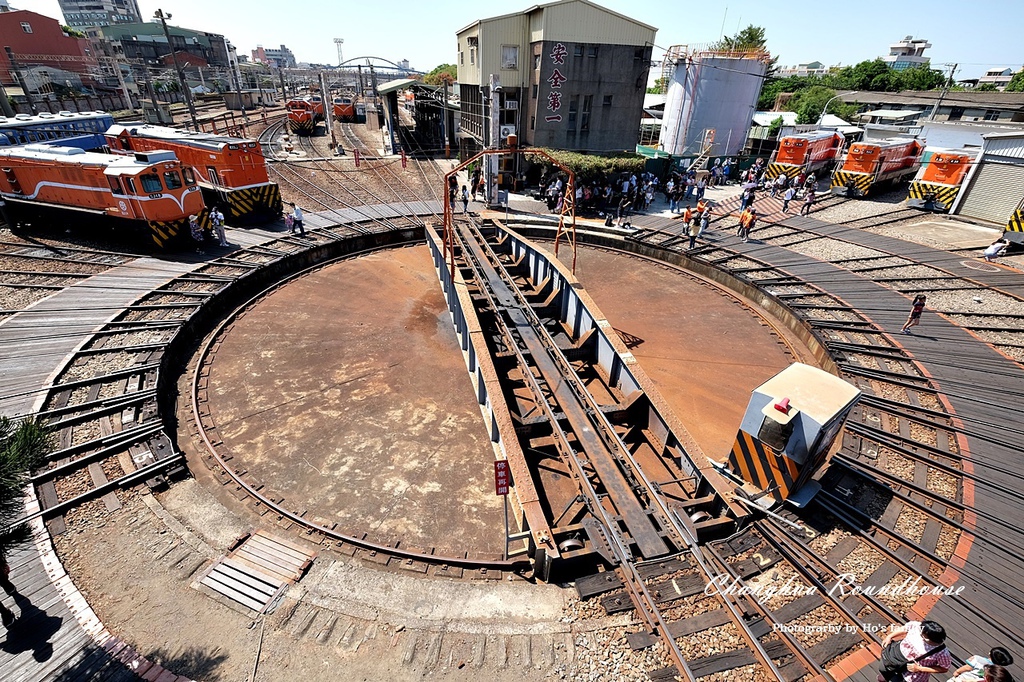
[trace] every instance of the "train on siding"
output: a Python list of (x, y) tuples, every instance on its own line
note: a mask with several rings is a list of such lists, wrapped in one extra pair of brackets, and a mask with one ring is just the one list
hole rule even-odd
[(924, 163), (910, 185), (907, 202), (909, 207), (918, 208), (940, 212), (948, 212), (952, 206), (975, 159), (975, 154), (966, 151), (926, 150)]
[(111, 149), (127, 152), (148, 152), (163, 149), (172, 150), (181, 162), (193, 167), (207, 206), (220, 205), (229, 224), (254, 224), (278, 219), (282, 211), (282, 200), (278, 185), (269, 180), (267, 164), (260, 144), (255, 140), (201, 132), (196, 132), (140, 123), (111, 126), (105, 134)]
[(125, 228), (149, 238), (160, 247), (172, 246), (179, 237), (188, 236), (189, 215), (205, 216), (206, 211), (201, 191), (192, 169), (179, 161), (171, 151), (137, 152), (131, 156), (87, 152), (79, 148), (35, 144), (17, 147), (0, 148), (0, 196), (4, 218), (12, 228), (37, 222), (62, 221), (76, 231)]
[(290, 130), (296, 134), (309, 136), (313, 134), (318, 123), (324, 121), (323, 99), (318, 95), (291, 99), (286, 104), (288, 121)]
[(346, 96), (337, 96), (333, 98), (333, 106), (332, 111), (334, 119), (340, 122), (355, 122), (355, 104), (353, 98)]
[(103, 134), (114, 122), (113, 116), (106, 112), (100, 111), (78, 112), (62, 111), (56, 114), (44, 113), (35, 116), (19, 114), (12, 118), (0, 116), (0, 146), (17, 146), (40, 143), (58, 144), (62, 146), (80, 148), (87, 151), (101, 149), (107, 144)]
[(766, 177), (770, 180), (774, 180), (780, 175), (784, 173), (791, 178), (795, 178), (801, 173), (818, 173), (824, 169), (830, 169), (834, 165), (843, 145), (845, 139), (842, 134), (832, 131), (816, 131), (788, 136), (782, 138), (766, 169)]
[(916, 139), (896, 138), (892, 139), (853, 143), (832, 176), (830, 189), (831, 193), (851, 197), (860, 197), (865, 196), (880, 186), (894, 184), (912, 178), (920, 167), (924, 145)]

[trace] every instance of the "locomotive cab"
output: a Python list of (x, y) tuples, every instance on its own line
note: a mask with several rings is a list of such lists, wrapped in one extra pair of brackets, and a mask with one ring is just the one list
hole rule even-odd
[(743, 490), (764, 507), (783, 502), (799, 507), (806, 505), (821, 488), (813, 476), (824, 464), (835, 438), (862, 393), (855, 386), (824, 371), (801, 363), (794, 363), (754, 390), (743, 418), (728, 460), (728, 468), (734, 476), (744, 481)]

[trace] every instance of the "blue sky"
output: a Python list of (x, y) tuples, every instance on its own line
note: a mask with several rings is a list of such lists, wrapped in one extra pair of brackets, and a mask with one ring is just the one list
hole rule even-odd
[[(658, 28), (655, 57), (666, 47), (677, 44), (702, 44), (718, 39), (724, 25), (726, 35), (752, 23), (766, 28), (769, 48), (782, 65), (813, 61), (849, 64), (887, 54), (889, 45), (908, 35), (927, 39), (934, 45), (927, 53), (936, 67), (944, 63), (960, 63), (957, 78), (981, 76), (987, 68), (1008, 66), (1015, 70), (1024, 64), (1024, 7), (1019, 0), (930, 1), (898, 4), (888, 0), (862, 0), (844, 3), (791, 0), (723, 0), (713, 3), (697, 0), (602, 0), (599, 4)], [(345, 59), (369, 54), (396, 61), (407, 58), (415, 69), (429, 70), (441, 62), (455, 62), (455, 31), (478, 18), (522, 10), (534, 4), (526, 0), (494, 0), (482, 4), (459, 0), (389, 0), (381, 3), (364, 0), (298, 0), (270, 2), (266, 0), (140, 0), (141, 11), (148, 18), (158, 7), (173, 14), (172, 24), (223, 34), (246, 55), (258, 44), (272, 48), (285, 43), (301, 61), (337, 63), (337, 52), (332, 38), (343, 38)], [(9, 0), (14, 7), (61, 18), (57, 0)]]

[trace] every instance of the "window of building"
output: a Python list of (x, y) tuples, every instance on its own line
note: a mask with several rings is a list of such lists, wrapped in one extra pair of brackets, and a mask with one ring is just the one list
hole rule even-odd
[(471, 65), (475, 64), (476, 49), (474, 47), (470, 47), (470, 52), (469, 50), (470, 58), (469, 60)]
[(533, 84), (532, 87), (532, 99), (537, 99), (538, 96), (539, 86), (538, 84)]
[(460, 65), (464, 65), (464, 54), (461, 50), (459, 53), (459, 63)]
[(952, 121), (961, 120), (965, 111), (963, 107), (952, 107), (948, 116), (948, 120)]
[(590, 114), (592, 106), (593, 96), (591, 95), (584, 96), (582, 112), (580, 120), (580, 130), (585, 131), (589, 130)]
[(584, 52), (584, 44), (576, 44), (574, 47), (574, 57), (582, 57)]
[(530, 121), (530, 129), (531, 131), (535, 130), (536, 121), (536, 117), (535, 116), (531, 116)]
[(603, 98), (603, 106), (608, 107), (612, 105), (613, 100), (613, 96), (611, 95), (605, 95)]
[(587, 51), (587, 56), (591, 58), (596, 58), (598, 55), (598, 45), (589, 45)]
[(534, 55), (534, 65), (533, 67), (535, 71), (539, 71), (541, 67), (541, 54), (538, 53)]
[(20, 23), (22, 29), (25, 33), (29, 34), (33, 33), (32, 27), (30, 23), (28, 22), (21, 22), (21, 25)]
[(501, 68), (504, 70), (518, 70), (518, 65), (519, 47), (515, 45), (502, 45), (501, 50)]
[(999, 119), (999, 112), (996, 110), (992, 110), (990, 109), (985, 111), (984, 120), (987, 121), (994, 121)]
[(569, 123), (571, 128), (575, 129), (575, 123), (576, 123), (579, 105), (579, 95), (574, 95), (569, 102), (569, 109), (567, 118), (567, 122)]

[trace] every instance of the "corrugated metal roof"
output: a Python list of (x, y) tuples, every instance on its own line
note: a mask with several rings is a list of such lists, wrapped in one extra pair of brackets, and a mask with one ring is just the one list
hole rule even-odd
[(984, 142), (984, 156), (996, 156), (1024, 160), (1024, 133), (991, 133), (983, 136)]

